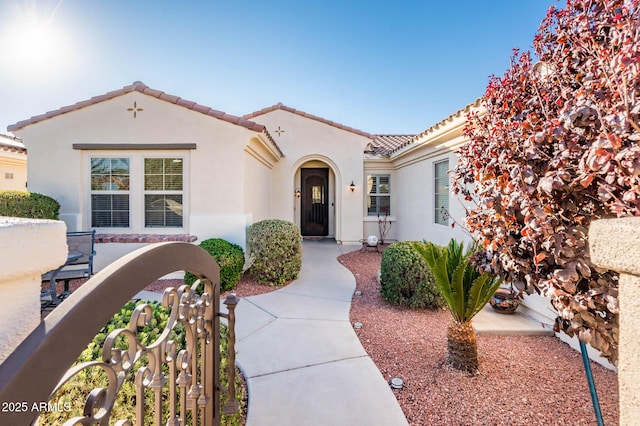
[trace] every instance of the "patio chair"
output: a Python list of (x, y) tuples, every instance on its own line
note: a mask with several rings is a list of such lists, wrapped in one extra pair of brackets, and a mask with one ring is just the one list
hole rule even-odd
[[(90, 231), (70, 232), (67, 233), (68, 258), (66, 262), (58, 268), (42, 275), (42, 282), (49, 282), (49, 289), (41, 291), (41, 310), (52, 304), (57, 304), (59, 300), (62, 300), (70, 294), (69, 287), (69, 281), (76, 279), (90, 278), (93, 274), (93, 259), (96, 254), (94, 248), (95, 230)], [(57, 281), (64, 281), (64, 290), (61, 294), (57, 295), (56, 284)], [(46, 299), (50, 296), (51, 300)]]

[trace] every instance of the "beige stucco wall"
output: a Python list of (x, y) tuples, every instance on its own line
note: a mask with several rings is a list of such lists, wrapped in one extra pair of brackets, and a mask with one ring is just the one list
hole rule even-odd
[[(295, 189), (300, 187), (299, 168), (310, 161), (321, 162), (328, 166), (332, 183), (330, 190), (330, 213), (333, 235), (338, 241), (345, 243), (356, 242), (363, 237), (363, 151), (370, 139), (330, 125), (283, 110), (276, 110), (252, 119), (253, 121), (266, 125), (285, 155), (273, 168), (272, 183), (272, 216), (300, 224), (299, 211), (299, 202), (294, 195)], [(349, 187), (352, 180), (355, 184), (357, 189), (352, 193)], [(278, 128), (285, 131), (278, 135), (272, 131)]]
[[(471, 238), (462, 229), (459, 225), (452, 227), (435, 223), (434, 173), (434, 163), (448, 159), (450, 171), (456, 167), (457, 159), (454, 152), (465, 140), (462, 134), (465, 120), (463, 115), (447, 120), (446, 124), (420, 137), (417, 142), (393, 154), (391, 160), (395, 170), (396, 189), (397, 235), (398, 240), (420, 240), (424, 239), (444, 246), (453, 237), (461, 241), (469, 242)], [(460, 225), (465, 214), (463, 203), (450, 192), (449, 203), (449, 213)]]
[[(15, 131), (29, 150), (28, 178), (30, 191), (46, 194), (58, 200), (61, 205), (60, 219), (64, 221), (70, 230), (90, 229), (90, 196), (89, 177), (91, 156), (105, 156), (139, 158), (143, 156), (175, 156), (184, 158), (184, 228), (144, 228), (142, 184), (131, 187), (131, 225), (130, 229), (98, 228), (97, 232), (120, 233), (188, 233), (198, 236), (199, 241), (212, 237), (224, 238), (244, 246), (247, 221), (252, 212), (245, 209), (255, 207), (255, 203), (248, 206), (245, 194), (246, 179), (256, 180), (260, 172), (245, 174), (245, 168), (250, 164), (244, 149), (257, 134), (245, 128), (134, 91), (118, 97), (36, 123)], [(196, 150), (181, 149), (157, 151), (121, 150), (98, 151), (73, 149), (72, 144), (108, 144), (132, 144), (196, 144)], [(135, 104), (143, 110), (137, 112), (136, 119), (128, 109)], [(265, 208), (256, 212), (256, 216), (266, 216)], [(143, 179), (140, 175), (132, 175), (132, 179)]]
[(275, 159), (271, 154), (260, 142), (257, 138), (252, 138), (249, 144), (244, 150), (243, 160), (244, 162), (244, 186), (243, 190), (244, 196), (244, 211), (250, 216), (248, 219), (248, 225), (271, 217), (273, 188), (271, 176), (271, 171), (276, 163)]
[(640, 259), (640, 252), (637, 248), (640, 244), (640, 217), (600, 220), (592, 222), (589, 231), (589, 246), (591, 258), (596, 265), (620, 272), (619, 291), (618, 297), (620, 310), (619, 319), (619, 356), (618, 369), (620, 420), (621, 425), (636, 425), (640, 416)]
[(2, 363), (27, 335), (37, 327), (40, 322), (40, 302), (41, 274), (56, 268), (65, 262), (67, 257), (66, 228), (63, 222), (55, 221), (0, 217), (0, 363)]
[[(8, 190), (27, 191), (27, 155), (22, 153), (11, 152), (0, 150), (0, 190)], [(7, 174), (12, 174), (12, 178), (7, 178)]]

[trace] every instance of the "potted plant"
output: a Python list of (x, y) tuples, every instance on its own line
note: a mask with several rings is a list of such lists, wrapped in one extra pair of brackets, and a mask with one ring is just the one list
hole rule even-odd
[(440, 247), (426, 241), (424, 245), (414, 243), (414, 248), (425, 260), (431, 271), (452, 316), (452, 321), (447, 327), (448, 362), (454, 367), (464, 371), (475, 372), (478, 368), (477, 343), (474, 329), (471, 320), (486, 304), (500, 286), (503, 280), (485, 273), (479, 272), (471, 262), (470, 257), (474, 250), (464, 251), (463, 244), (451, 239), (447, 247)]

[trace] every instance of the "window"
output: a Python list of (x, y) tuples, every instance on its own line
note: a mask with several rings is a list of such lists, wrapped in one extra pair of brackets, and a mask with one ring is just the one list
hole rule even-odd
[(390, 175), (369, 175), (367, 178), (367, 191), (368, 195), (367, 202), (367, 215), (372, 216), (391, 214), (390, 205), (391, 207), (390, 198)]
[(91, 226), (97, 228), (128, 228), (133, 232), (144, 232), (144, 228), (182, 228), (184, 224), (183, 216), (184, 196), (184, 157), (151, 157), (138, 154), (132, 154), (126, 158), (110, 157), (90, 158), (91, 190)]
[(448, 225), (448, 220), (447, 216), (443, 214), (443, 209), (448, 212), (449, 208), (449, 179), (447, 174), (449, 167), (449, 160), (445, 160), (435, 163), (434, 164), (434, 173), (435, 177), (434, 182), (435, 203), (434, 218), (435, 223), (444, 225)]
[(183, 160), (179, 158), (144, 158), (144, 183), (145, 227), (183, 227)]
[(6, 172), (5, 175), (5, 179), (10, 180), (14, 179), (14, 173), (10, 172)]
[(130, 177), (130, 160), (126, 158), (91, 158), (91, 210), (92, 216), (91, 227), (129, 227), (130, 223), (129, 205)]

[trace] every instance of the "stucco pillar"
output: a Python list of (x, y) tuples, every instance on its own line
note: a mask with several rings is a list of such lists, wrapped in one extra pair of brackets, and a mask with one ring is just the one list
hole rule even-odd
[(57, 267), (65, 262), (67, 257), (66, 228), (64, 222), (57, 221), (13, 218), (0, 216), (0, 364), (4, 361), (8, 356), (31, 331), (37, 327), (40, 322), (40, 294), (42, 274)]
[(640, 217), (600, 220), (592, 222), (589, 231), (589, 244), (591, 259), (596, 265), (619, 272), (620, 276), (619, 287), (620, 322), (618, 374), (619, 387), (620, 425), (636, 425), (640, 416)]

